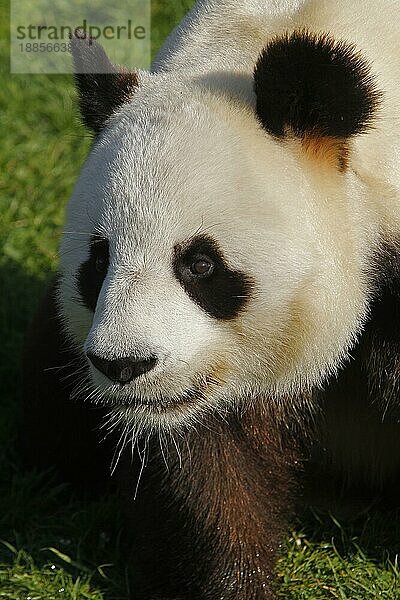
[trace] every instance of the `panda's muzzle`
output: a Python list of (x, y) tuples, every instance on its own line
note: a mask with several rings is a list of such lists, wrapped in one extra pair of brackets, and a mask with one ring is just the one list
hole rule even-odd
[(134, 379), (148, 372), (154, 368), (158, 361), (158, 360), (154, 355), (143, 359), (139, 359), (136, 357), (129, 357), (107, 360), (90, 352), (86, 354), (88, 359), (96, 369), (97, 369), (113, 382), (122, 385), (128, 384)]

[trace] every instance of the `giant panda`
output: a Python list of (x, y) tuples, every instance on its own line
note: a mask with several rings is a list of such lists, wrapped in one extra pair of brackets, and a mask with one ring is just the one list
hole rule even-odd
[[(400, 458), (397, 437), (399, 347), (398, 303), (400, 208), (399, 126), (400, 66), (398, 5), (393, 1), (358, 0), (357, 8), (344, 0), (200, 0), (164, 45), (149, 71), (130, 71), (113, 65), (100, 45), (78, 30), (71, 41), (82, 120), (93, 131), (93, 145), (69, 202), (60, 251), (60, 271), (32, 327), (23, 367), (26, 453), (37, 465), (55, 464), (66, 477), (100, 490), (110, 482), (110, 468), (121, 492), (139, 572), (134, 597), (146, 600), (257, 600), (273, 598), (276, 553), (301, 486), (304, 464), (315, 465), (314, 475), (330, 470), (351, 485), (383, 485), (396, 479)], [(62, 378), (56, 366), (72, 371)]]

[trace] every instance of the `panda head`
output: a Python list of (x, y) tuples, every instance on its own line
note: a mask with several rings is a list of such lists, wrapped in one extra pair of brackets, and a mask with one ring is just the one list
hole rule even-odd
[(325, 37), (302, 32), (272, 40), (261, 55), (252, 75), (188, 76), (177, 73), (129, 73), (112, 66), (100, 45), (82, 36), (72, 40), (82, 118), (95, 134), (94, 144), (70, 200), (61, 248), (60, 309), (67, 331), (87, 363), (92, 387), (89, 398), (108, 405), (116, 420), (127, 421), (141, 427), (177, 428), (194, 424), (205, 415), (228, 411), (240, 406), (295, 394), (317, 384), (340, 363), (355, 337), (366, 310), (366, 295), (362, 275), (369, 244), (356, 206), (364, 193), (347, 167), (351, 138), (368, 127), (378, 100), (367, 66), (352, 48)]

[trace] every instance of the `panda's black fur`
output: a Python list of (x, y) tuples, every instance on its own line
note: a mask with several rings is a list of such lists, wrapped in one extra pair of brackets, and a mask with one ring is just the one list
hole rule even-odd
[[(137, 78), (136, 74), (119, 70), (111, 62), (102, 47), (89, 38), (83, 30), (77, 29), (71, 39), (75, 73), (75, 81), (79, 94), (79, 104), (84, 124), (92, 131), (95, 136), (100, 133), (109, 116), (131, 97), (137, 85)], [(75, 52), (74, 48), (85, 46), (85, 52)], [(92, 92), (94, 88), (100, 91), (100, 97)]]
[(103, 239), (98, 236), (92, 236), (90, 244), (90, 251), (88, 259), (81, 265), (78, 275), (78, 282), (80, 295), (80, 299), (88, 309), (94, 312), (99, 294), (109, 265), (109, 249), (107, 240)]
[[(253, 291), (254, 283), (248, 275), (231, 269), (225, 262), (222, 253), (212, 238), (204, 235), (194, 237), (186, 248), (176, 247), (173, 266), (176, 277), (180, 281), (190, 297), (211, 316), (218, 319), (227, 320), (232, 319), (237, 316), (240, 310), (244, 309)], [(203, 256), (208, 256), (213, 260), (214, 268), (212, 286), (208, 278), (194, 278), (190, 271), (190, 265), (196, 260)]]
[[(323, 393), (317, 394), (321, 408), (316, 430), (313, 451), (317, 455), (310, 462), (309, 471), (312, 481), (325, 481), (325, 501), (332, 493), (342, 491), (342, 503), (346, 505), (346, 497), (352, 502), (352, 490), (360, 507), (367, 506), (374, 493), (378, 499), (382, 495), (390, 505), (397, 506), (396, 491), (400, 483), (398, 436), (400, 432), (400, 406), (398, 401), (400, 396), (400, 247), (395, 243), (382, 245), (376, 256), (374, 295), (371, 301), (369, 318), (345, 368), (341, 370), (337, 377), (331, 378)], [(338, 452), (337, 441), (331, 442), (337, 436), (332, 430), (333, 422), (337, 428), (347, 432), (341, 440), (345, 447)], [(351, 438), (355, 433), (358, 423), (362, 423), (364, 429), (360, 440), (353, 444)], [(389, 470), (385, 470), (386, 463), (390, 464)]]
[(282, 137), (290, 132), (299, 137), (311, 134), (345, 139), (360, 133), (373, 123), (381, 96), (371, 75), (370, 67), (362, 56), (349, 44), (342, 41), (337, 42), (327, 34), (317, 35), (304, 30), (286, 34), (270, 41), (261, 54), (255, 69), (255, 88), (257, 99), (257, 111), (264, 128), (274, 136)]

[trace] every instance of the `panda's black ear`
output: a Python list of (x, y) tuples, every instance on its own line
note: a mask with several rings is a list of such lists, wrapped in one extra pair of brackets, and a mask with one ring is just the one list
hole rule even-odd
[(97, 135), (103, 128), (107, 120), (119, 107), (130, 99), (138, 86), (138, 78), (136, 73), (126, 71), (112, 64), (102, 46), (89, 36), (82, 30), (76, 29), (71, 38), (71, 49), (74, 66), (74, 77), (79, 97), (79, 105), (83, 123)]
[(381, 96), (377, 89), (368, 63), (356, 50), (354, 46), (342, 41), (337, 42), (327, 34), (314, 34), (304, 30), (274, 38), (262, 51), (254, 71), (254, 83), (257, 100), (257, 115), (264, 128), (275, 137), (282, 138), (290, 135), (299, 138), (306, 150), (311, 150), (313, 154), (331, 157), (339, 167), (344, 168), (347, 154), (347, 141), (353, 136), (367, 130), (372, 124)]

